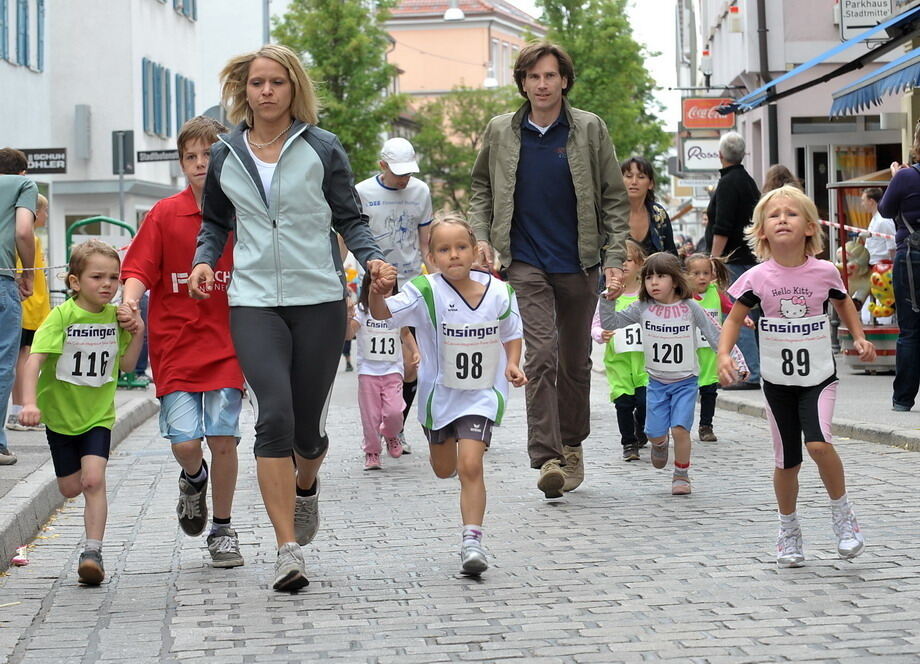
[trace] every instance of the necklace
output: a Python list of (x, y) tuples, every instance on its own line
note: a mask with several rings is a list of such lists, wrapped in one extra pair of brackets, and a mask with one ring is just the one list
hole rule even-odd
[(257, 143), (251, 140), (251, 130), (247, 130), (247, 141), (252, 148), (262, 149), (275, 143), (293, 127), (294, 121), (292, 120), (291, 124), (287, 128), (283, 130), (275, 137), (271, 140), (265, 143)]

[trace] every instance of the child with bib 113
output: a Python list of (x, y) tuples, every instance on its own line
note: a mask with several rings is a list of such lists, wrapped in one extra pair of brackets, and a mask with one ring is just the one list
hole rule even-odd
[(405, 405), (403, 394), (404, 366), (404, 347), (410, 364), (418, 363), (418, 348), (409, 329), (392, 327), (385, 321), (375, 320), (368, 311), (368, 301), (371, 288), (370, 274), (365, 273), (354, 315), (349, 321), (348, 338), (357, 340), (356, 360), (358, 377), (358, 401), (364, 435), (363, 448), (365, 457), (364, 470), (377, 470), (381, 468), (381, 437), (385, 442), (388, 454), (395, 459), (403, 455), (403, 447), (399, 435), (403, 425), (403, 412)]
[(20, 420), (29, 427), (44, 422), (60, 493), (69, 498), (84, 495), (85, 548), (78, 562), (78, 581), (87, 585), (99, 585), (104, 577), (101, 549), (107, 516), (105, 471), (110, 449), (111, 430), (115, 421), (114, 398), (119, 370), (127, 372), (133, 371), (143, 343), (143, 323), (138, 312), (130, 312), (124, 304), (118, 311), (136, 331), (132, 334), (119, 328), (115, 306), (110, 303), (119, 289), (120, 259), (114, 248), (98, 240), (90, 240), (73, 247), (66, 279), (75, 296), (54, 308), (36, 332), (24, 376), (25, 397)]
[(522, 325), (514, 292), (509, 285), (484, 272), (470, 271), (477, 256), (475, 235), (467, 222), (457, 215), (448, 215), (431, 223), (428, 262), (440, 272), (414, 278), (398, 294), (384, 299), (384, 294), (372, 289), (370, 296), (370, 314), (377, 320), (391, 320), (394, 326), (415, 326), (421, 357), (418, 380), (419, 417), (430, 446), (430, 462), (437, 477), (460, 476), (460, 510), (464, 525), (460, 555), (462, 573), (478, 576), (488, 568), (488, 559), (481, 543), (486, 502), (486, 490), (483, 475), (483, 457), (490, 444), (492, 427), (500, 424), (505, 408), (508, 381), (518, 388), (527, 382), (519, 365), (522, 346)]
[[(603, 329), (600, 318), (600, 302), (592, 322), (592, 337), (596, 343), (605, 344), (604, 361), (606, 377), (610, 388), (610, 398), (614, 405), (621, 442), (623, 460), (627, 462), (640, 460), (639, 450), (647, 444), (645, 432), (646, 408), (646, 393), (649, 377), (646, 370), (640, 329), (638, 324), (611, 330)], [(626, 238), (627, 257), (623, 264), (623, 292), (618, 298), (615, 306), (621, 311), (639, 299), (641, 269), (647, 257), (641, 244), (631, 238)]]
[(724, 326), (718, 359), (720, 380), (731, 381), (736, 371), (728, 352), (750, 307), (759, 305), (763, 314), (758, 323), (763, 390), (773, 439), (775, 462), (773, 481), (780, 519), (776, 563), (781, 567), (799, 567), (805, 562), (802, 535), (796, 512), (803, 444), (815, 462), (830, 499), (833, 524), (839, 556), (848, 560), (863, 552), (864, 539), (847, 496), (843, 464), (831, 442), (831, 426), (838, 382), (833, 355), (827, 305), (830, 301), (851, 334), (862, 361), (874, 361), (876, 349), (865, 339), (859, 316), (834, 264), (814, 257), (822, 251), (822, 233), (815, 204), (799, 189), (788, 185), (764, 194), (754, 211), (752, 223), (746, 232), (750, 246), (762, 263), (744, 273), (728, 290), (736, 300)]
[[(642, 267), (639, 299), (623, 310), (617, 311), (615, 300), (623, 291), (611, 292), (599, 302), (603, 328), (613, 330), (635, 324), (639, 324), (649, 380), (646, 397), (646, 433), (651, 447), (650, 456), (654, 468), (664, 468), (668, 460), (668, 432), (674, 437), (674, 470), (671, 487), (671, 495), (687, 495), (691, 493), (689, 474), (691, 451), (690, 435), (697, 396), (698, 366), (696, 348), (699, 331), (714, 350), (718, 348), (719, 328), (694, 299), (679, 259), (672, 254), (660, 251), (650, 256)], [(743, 364), (741, 353), (737, 352), (738, 361)]]

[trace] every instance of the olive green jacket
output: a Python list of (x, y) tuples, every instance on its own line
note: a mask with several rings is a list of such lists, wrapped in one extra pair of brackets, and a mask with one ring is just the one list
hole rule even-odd
[[(625, 241), (628, 234), (629, 204), (615, 151), (604, 121), (594, 114), (574, 108), (564, 98), (563, 106), (570, 128), (566, 151), (576, 197), (578, 226), (578, 251), (582, 270), (603, 263), (604, 267), (621, 267), (625, 256)], [(514, 195), (521, 144), (521, 124), (530, 112), (530, 103), (526, 102), (517, 112), (500, 115), (491, 119), (483, 136), (482, 146), (472, 169), (471, 203), (469, 219), (478, 240), (489, 242), (499, 254), (504, 265), (511, 263), (510, 232), (514, 208)]]

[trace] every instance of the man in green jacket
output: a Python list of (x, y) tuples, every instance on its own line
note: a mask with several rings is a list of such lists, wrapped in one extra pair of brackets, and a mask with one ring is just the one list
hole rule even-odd
[(469, 217), (485, 260), (492, 261), (495, 248), (517, 294), (523, 322), (526, 347), (528, 450), (532, 467), (541, 469), (537, 487), (551, 500), (580, 485), (585, 475), (581, 445), (590, 432), (590, 325), (597, 301), (599, 267), (603, 264), (607, 286), (617, 289), (622, 280), (629, 207), (618, 162), (605, 122), (595, 115), (572, 107), (565, 97), (576, 80), (571, 59), (559, 46), (544, 42), (529, 45), (521, 51), (514, 68), (514, 77), (521, 95), (528, 101), (516, 112), (494, 117), (486, 128), (482, 148), (472, 170), (471, 207)]

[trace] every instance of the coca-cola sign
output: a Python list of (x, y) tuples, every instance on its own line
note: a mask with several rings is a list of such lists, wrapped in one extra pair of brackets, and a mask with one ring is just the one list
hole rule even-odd
[(724, 129), (733, 127), (735, 123), (734, 112), (723, 116), (715, 109), (730, 104), (734, 100), (727, 98), (683, 98), (682, 103), (682, 122), (684, 127), (688, 129)]

